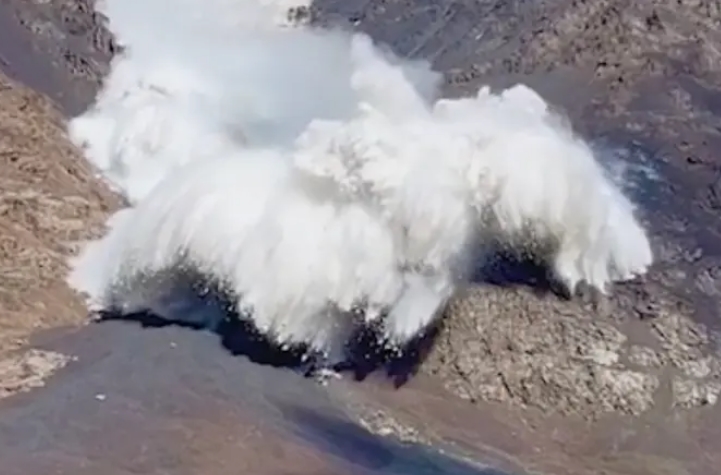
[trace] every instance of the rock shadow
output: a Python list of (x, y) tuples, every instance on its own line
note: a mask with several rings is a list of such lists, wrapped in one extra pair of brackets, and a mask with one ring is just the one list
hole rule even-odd
[[(136, 323), (145, 328), (181, 327), (189, 330), (210, 332), (218, 336), (221, 344), (231, 355), (247, 357), (252, 362), (273, 367), (290, 369), (311, 376), (324, 365), (322, 358), (312, 355), (305, 346), (282, 348), (263, 335), (255, 326), (249, 316), (238, 312), (228, 295), (217, 287), (209, 286), (206, 282), (199, 280), (189, 285), (173, 291), (172, 295), (164, 300), (173, 302), (161, 314), (150, 311), (127, 313), (117, 311), (99, 311), (97, 321), (124, 321)], [(400, 351), (387, 348), (381, 340), (379, 328), (360, 326), (346, 346), (347, 360), (331, 369), (360, 381), (373, 373), (384, 373), (393, 383), (396, 388), (401, 387), (416, 374), (432, 347), (439, 330), (437, 326), (429, 329), (420, 337), (412, 341)]]
[(497, 287), (527, 287), (540, 296), (552, 295), (565, 300), (570, 300), (571, 296), (567, 290), (558, 280), (553, 277), (550, 268), (540, 260), (525, 254), (511, 252), (500, 245), (493, 248), (477, 268), (472, 278), (473, 283), (489, 285)]

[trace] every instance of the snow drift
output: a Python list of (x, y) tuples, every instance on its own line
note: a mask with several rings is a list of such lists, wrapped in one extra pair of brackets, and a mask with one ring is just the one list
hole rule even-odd
[(645, 272), (653, 259), (649, 242), (631, 203), (598, 163), (589, 147), (530, 89), (519, 85), (495, 95), (484, 87), (473, 97), (451, 100), (438, 98), (439, 75), (423, 63), (402, 60), (359, 34), (278, 25), (278, 10), (253, 0), (151, 0), (108, 0), (100, 7), (109, 19), (109, 26), (126, 50), (116, 58), (93, 107), (69, 123), (70, 137), (132, 205), (112, 218), (106, 237), (90, 244), (74, 263), (70, 284), (87, 295), (92, 308), (121, 312), (150, 311), (172, 319), (198, 319), (195, 313), (179, 311), (178, 302), (191, 297), (198, 280), (218, 285), (234, 299), (237, 311), (280, 345), (306, 345), (335, 362), (343, 359), (344, 344), (357, 324), (379, 324), (388, 343), (400, 346), (421, 333), (440, 313), (457, 288), (466, 282), (491, 243), (502, 242), (517, 250), (535, 253), (571, 291), (583, 281), (605, 293), (610, 282), (627, 280)]

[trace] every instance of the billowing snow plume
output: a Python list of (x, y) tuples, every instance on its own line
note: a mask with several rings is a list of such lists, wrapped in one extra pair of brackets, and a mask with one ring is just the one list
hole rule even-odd
[(169, 319), (197, 319), (197, 315), (178, 306), (200, 277), (222, 287), (234, 300), (240, 314), (281, 345), (306, 344), (336, 361), (343, 358), (343, 345), (357, 323), (379, 322), (389, 343), (401, 345), (419, 334), (441, 313), (448, 299), (469, 277), (486, 247), (498, 241), (539, 254), (571, 291), (582, 280), (604, 292), (610, 282), (627, 280), (646, 271), (652, 260), (650, 245), (630, 203), (595, 160), (590, 148), (547, 109), (544, 100), (523, 85), (493, 95), (487, 88), (466, 99), (446, 100), (437, 98), (439, 76), (422, 63), (404, 61), (373, 44), (367, 36), (276, 25), (277, 11), (255, 0), (106, 0), (103, 6), (110, 28), (127, 48), (113, 63), (112, 71), (92, 108), (69, 124), (71, 137), (133, 206), (113, 217), (107, 237), (90, 244), (74, 264), (70, 284), (89, 295), (91, 307), (122, 312), (149, 310)]

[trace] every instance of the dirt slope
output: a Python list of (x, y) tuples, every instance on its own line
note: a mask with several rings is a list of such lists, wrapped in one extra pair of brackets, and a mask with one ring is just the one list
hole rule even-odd
[(0, 397), (4, 387), (8, 390), (22, 385), (14, 368), (18, 364), (42, 367), (42, 363), (37, 358), (23, 359), (15, 363), (2, 363), (8, 352), (22, 346), (28, 336), (39, 329), (79, 324), (85, 320), (87, 313), (82, 302), (64, 283), (67, 256), (75, 251), (77, 242), (96, 235), (109, 211), (118, 201), (96, 180), (77, 150), (65, 139), (63, 116), (48, 98), (21, 85), (0, 73), (0, 195)]

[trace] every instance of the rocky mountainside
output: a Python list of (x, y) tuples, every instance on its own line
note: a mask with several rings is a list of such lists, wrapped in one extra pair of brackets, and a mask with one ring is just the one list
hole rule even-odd
[[(617, 287), (612, 297), (601, 302), (565, 301), (539, 287), (525, 268), (506, 262), (480, 273), (479, 282), (453, 302), (435, 339), (423, 348), (424, 361), (416, 378), (396, 392), (372, 381), (331, 383), (329, 393), (371, 431), (432, 444), (452, 441), (455, 447), (509, 461), (509, 465), (535, 472), (561, 474), (718, 474), (721, 371), (718, 338), (721, 296), (721, 62), (721, 2), (709, 0), (511, 0), (367, 0), (352, 2), (317, 0), (310, 9), (293, 11), (294, 18), (361, 29), (407, 56), (428, 58), (445, 73), (447, 94), (465, 94), (486, 83), (499, 87), (521, 81), (537, 89), (604, 153), (617, 158), (629, 179), (630, 191), (651, 229), (658, 263), (645, 281)], [(80, 111), (91, 99), (116, 47), (87, 0), (5, 0), (0, 5), (0, 86), (0, 243), (0, 397), (39, 384), (44, 374), (67, 361), (60, 355), (27, 350), (27, 338), (41, 329), (84, 323), (85, 309), (61, 280), (73, 242), (98, 233), (105, 215), (119, 203), (93, 175), (77, 151), (63, 138), (62, 115)], [(254, 385), (253, 397), (263, 398)]]

